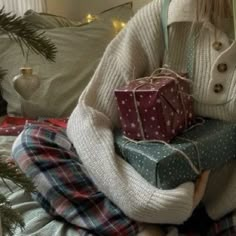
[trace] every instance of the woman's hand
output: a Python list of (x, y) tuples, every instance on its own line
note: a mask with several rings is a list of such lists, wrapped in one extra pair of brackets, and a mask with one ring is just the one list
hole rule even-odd
[(199, 177), (196, 182), (195, 185), (195, 189), (193, 201), (193, 209), (195, 209), (202, 199), (204, 195), (208, 180), (208, 179), (210, 172), (211, 171), (204, 171)]

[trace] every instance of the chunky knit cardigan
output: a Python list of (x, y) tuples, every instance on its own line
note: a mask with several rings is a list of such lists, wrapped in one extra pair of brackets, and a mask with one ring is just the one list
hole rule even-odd
[[(119, 33), (107, 48), (91, 81), (80, 98), (78, 103), (69, 120), (67, 132), (75, 147), (88, 173), (98, 188), (130, 217), (138, 221), (154, 223), (171, 223), (178, 224), (183, 222), (191, 215), (193, 206), (194, 184), (190, 182), (183, 184), (172, 190), (160, 190), (149, 184), (126, 162), (114, 152), (113, 128), (119, 126), (117, 106), (114, 96), (114, 89), (123, 85), (135, 78), (139, 78), (150, 74), (164, 63), (164, 40), (160, 16), (160, 0), (154, 0), (138, 12), (129, 22), (125, 29)], [(236, 120), (236, 105), (235, 101), (236, 83), (235, 65), (236, 61), (231, 59), (236, 53), (235, 46), (222, 31), (216, 29), (209, 21), (205, 20), (200, 31), (195, 48), (193, 79), (194, 96), (196, 100), (195, 105), (195, 110), (198, 115), (225, 120)], [(169, 63), (171, 67), (179, 71), (184, 71), (186, 67), (185, 52), (188, 35), (192, 25), (195, 0), (172, 0), (169, 11)], [(235, 161), (231, 165), (212, 172), (210, 176), (204, 200), (209, 214), (213, 218), (219, 218), (236, 207), (236, 180)], [(218, 49), (214, 43), (216, 39), (215, 32), (217, 32), (217, 40), (222, 42)], [(223, 87), (223, 91), (217, 91)], [(229, 65), (224, 72), (225, 66)]]

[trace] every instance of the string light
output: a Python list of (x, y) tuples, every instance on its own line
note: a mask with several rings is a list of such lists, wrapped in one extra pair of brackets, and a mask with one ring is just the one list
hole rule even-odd
[[(126, 25), (127, 24), (123, 21), (117, 20), (112, 20), (112, 24), (114, 28), (116, 33), (117, 33), (123, 29)], [(88, 13), (85, 18), (85, 22), (88, 23), (89, 23), (97, 19), (97, 16), (93, 15), (89, 13)]]
[(97, 17), (91, 14), (87, 14), (86, 17), (86, 22), (89, 23), (95, 20), (96, 18)]
[(121, 26), (123, 29), (126, 25), (126, 23), (125, 22), (121, 22)]
[(116, 33), (117, 33), (121, 30), (126, 26), (126, 23), (122, 21), (117, 20), (113, 20), (112, 22), (113, 26), (115, 29)]

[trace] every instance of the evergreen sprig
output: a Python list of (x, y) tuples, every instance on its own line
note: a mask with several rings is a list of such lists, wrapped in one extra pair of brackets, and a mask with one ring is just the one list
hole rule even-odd
[(3, 8), (1, 9), (0, 10), (0, 31), (4, 32), (4, 33), (8, 34), (9, 38), (15, 40), (20, 46), (24, 55), (28, 55), (27, 54), (24, 49), (23, 45), (25, 45), (27, 49), (31, 50), (32, 51), (37, 54), (40, 54), (48, 60), (53, 61), (55, 60), (56, 49), (55, 45), (51, 42), (51, 40), (46, 37), (45, 38), (44, 32), (40, 32), (31, 24), (25, 21), (20, 17), (17, 17), (15, 14), (9, 13), (4, 12), (4, 8)]
[[(13, 191), (9, 186), (6, 181), (6, 180), (10, 180), (11, 181), (16, 185), (23, 189), (27, 192), (33, 192), (35, 191), (35, 187), (29, 178), (28, 178), (20, 171), (16, 165), (12, 164), (9, 164), (5, 159), (7, 158), (0, 158), (0, 178), (5, 185), (9, 190), (13, 192)], [(24, 221), (22, 217), (18, 211), (12, 208), (10, 202), (6, 199), (4, 195), (0, 193), (0, 215), (2, 227), (4, 234), (4, 236), (6, 232), (10, 236), (14, 234), (14, 231), (17, 226), (24, 227)]]
[[(8, 35), (9, 38), (16, 41), (20, 47), (24, 56), (27, 58), (29, 51), (37, 54), (42, 56), (50, 61), (55, 61), (55, 56), (57, 51), (55, 45), (45, 36), (44, 32), (38, 30), (31, 24), (23, 20), (23, 18), (17, 16), (11, 13), (5, 13), (3, 7), (0, 11), (0, 31)], [(35, 187), (31, 181), (14, 165), (9, 165), (4, 159), (0, 157), (0, 179), (5, 186), (9, 188), (10, 192), (12, 190), (8, 184), (10, 180), (16, 185), (23, 189), (27, 192), (35, 192)], [(23, 219), (18, 211), (12, 208), (10, 202), (6, 199), (4, 195), (0, 193), (0, 217), (4, 235), (13, 235), (14, 231), (17, 226), (24, 227), (24, 223)], [(7, 72), (7, 71), (1, 68), (0, 69), (0, 84)]]
[(21, 229), (23, 229), (25, 225), (23, 220), (20, 214), (17, 210), (12, 209), (10, 202), (1, 194), (0, 195), (0, 213), (3, 235), (9, 234), (8, 235), (12, 236), (14, 235), (14, 231), (17, 226), (20, 226)]
[[(13, 183), (21, 188), (22, 188), (27, 192), (33, 192), (35, 191), (35, 187), (29, 178), (26, 177), (24, 173), (22, 173), (16, 165), (9, 165), (8, 162), (5, 161), (5, 158), (0, 158), (0, 177), (2, 180), (2, 181), (6, 183), (4, 180), (5, 179), (11, 180)], [(9, 186), (8, 188), (11, 190)]]
[(2, 80), (3, 79), (7, 72), (7, 71), (3, 69), (0, 67), (0, 84)]

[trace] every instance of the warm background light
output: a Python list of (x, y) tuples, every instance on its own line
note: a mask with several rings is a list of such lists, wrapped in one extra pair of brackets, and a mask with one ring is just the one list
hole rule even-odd
[(88, 24), (89, 23), (95, 20), (96, 18), (97, 17), (91, 14), (87, 14), (86, 16), (86, 20)]
[(117, 20), (113, 20), (112, 22), (113, 26), (115, 29), (116, 33), (117, 33), (125, 27), (126, 23), (122, 21)]

